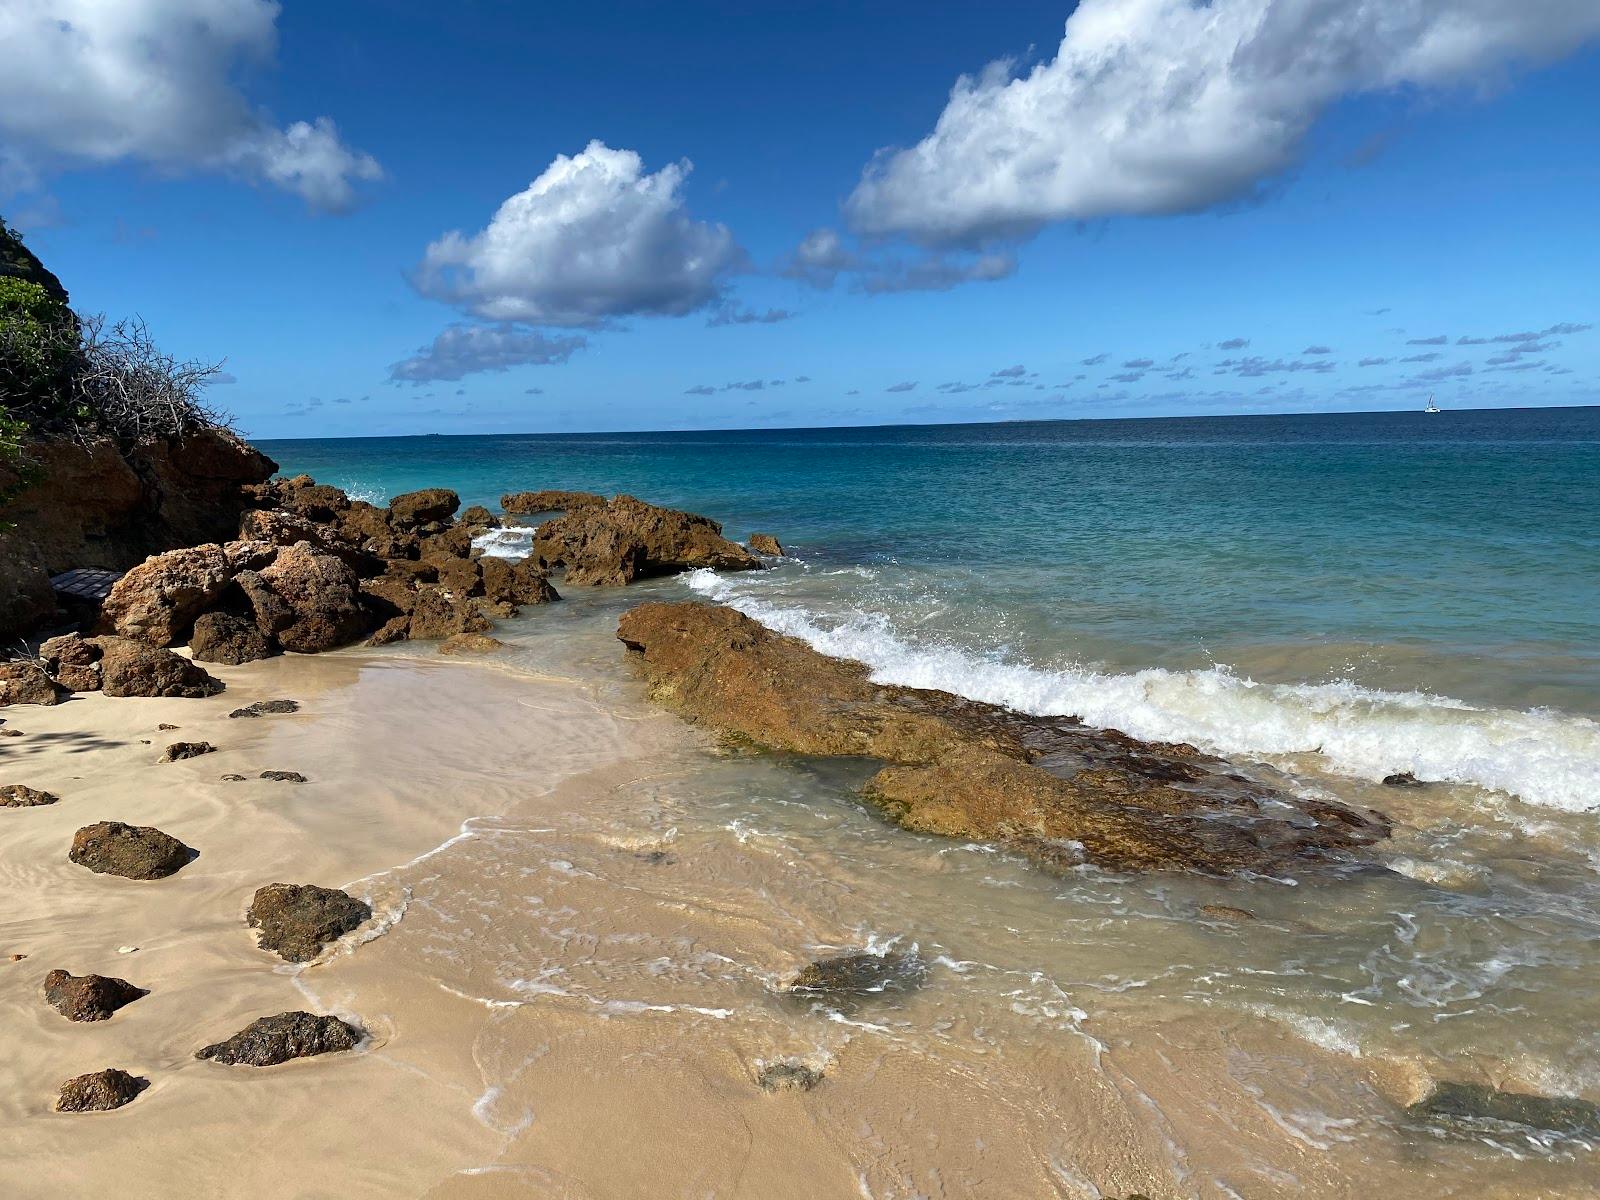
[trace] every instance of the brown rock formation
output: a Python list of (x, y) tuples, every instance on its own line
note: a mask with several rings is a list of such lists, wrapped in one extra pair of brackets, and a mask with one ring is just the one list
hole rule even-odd
[(438, 652), (447, 655), (476, 654), (486, 654), (505, 647), (505, 643), (495, 638), (481, 633), (465, 633), (452, 636), (439, 643)]
[(216, 747), (209, 742), (201, 741), (199, 742), (178, 742), (170, 744), (164, 752), (160, 760), (164, 764), (193, 758), (216, 752)]
[(60, 703), (68, 693), (52, 679), (41, 664), (29, 658), (0, 663), (0, 707), (17, 704), (28, 704), (50, 706)]
[(782, 557), (784, 553), (783, 549), (777, 538), (770, 534), (764, 533), (752, 533), (747, 540), (747, 546), (752, 552), (771, 557)]
[(360, 583), (354, 571), (341, 559), (306, 542), (280, 548), (272, 562), (258, 571), (242, 571), (234, 580), (249, 601), (259, 630), (287, 651), (306, 653), (325, 651), (357, 640), (371, 628), (371, 619), (360, 603)]
[(257, 890), (247, 911), (247, 923), (260, 931), (259, 944), (262, 949), (275, 952), (287, 961), (302, 962), (314, 959), (324, 946), (358, 927), (372, 916), (369, 905), (340, 890), (315, 886), (273, 883)]
[(108, 1111), (128, 1104), (149, 1086), (149, 1081), (116, 1068), (106, 1069), (76, 1077), (63, 1084), (56, 1105), (58, 1112)]
[(120, 637), (107, 636), (90, 639), (103, 653), (100, 662), (103, 690), (106, 695), (116, 697), (204, 698), (221, 693), (224, 685), (191, 661), (170, 651)]
[(233, 1065), (263, 1067), (279, 1064), (293, 1059), (349, 1050), (358, 1044), (362, 1036), (360, 1030), (332, 1016), (319, 1016), (303, 1011), (295, 1011), (260, 1018), (225, 1041), (209, 1045), (196, 1052), (196, 1057)]
[(537, 526), (533, 551), (545, 567), (565, 566), (567, 582), (576, 585), (620, 586), (641, 578), (705, 567), (721, 570), (761, 570), (762, 561), (741, 546), (722, 537), (720, 524), (708, 518), (678, 510), (661, 508), (623, 494), (602, 505), (586, 505)]
[(606, 497), (593, 493), (564, 490), (519, 491), (501, 496), (501, 508), (506, 514), (519, 515), (571, 511), (581, 508), (606, 504)]
[(207, 612), (195, 620), (189, 643), (192, 658), (197, 661), (238, 665), (271, 657), (276, 653), (272, 642), (249, 620), (226, 612)]
[(889, 763), (866, 785), (865, 796), (889, 818), (911, 830), (1009, 845), (1048, 865), (1070, 865), (1080, 861), (1119, 870), (1183, 870), (1217, 874), (1278, 870), (1310, 860), (1347, 855), (1388, 834), (1385, 821), (1373, 814), (1334, 804), (1302, 800), (1241, 776), (1227, 764), (1187, 746), (1145, 743), (1114, 731), (1091, 730), (1073, 718), (1027, 716), (939, 691), (876, 685), (863, 664), (823, 656), (796, 639), (777, 635), (728, 607), (685, 603), (643, 605), (623, 615), (618, 635), (639, 658), (655, 699), (696, 721), (768, 748), (806, 754), (869, 757)]
[(428, 488), (393, 497), (388, 507), (391, 522), (412, 526), (445, 521), (451, 518), (460, 506), (459, 496), (452, 490), (441, 488)]
[[(250, 556), (248, 552), (236, 555), (226, 553), (220, 544), (209, 544), (172, 550), (151, 557), (128, 571), (113, 587), (102, 607), (102, 626), (120, 635), (161, 647), (184, 643), (196, 618), (215, 602)], [(240, 548), (251, 544), (236, 542)]]
[(101, 689), (101, 647), (77, 634), (68, 634), (49, 639), (40, 646), (40, 658), (46, 669), (59, 684), (73, 692), (89, 692)]
[(138, 880), (160, 879), (174, 874), (195, 857), (195, 852), (178, 840), (153, 827), (136, 827), (113, 821), (83, 827), (75, 834), (69, 855), (71, 861), (96, 873), (111, 874)]
[(91, 1022), (109, 1019), (115, 1011), (146, 995), (148, 991), (119, 978), (96, 975), (74, 976), (64, 970), (59, 969), (50, 971), (42, 984), (45, 1001), (72, 1022)]
[(0, 807), (36, 807), (50, 805), (59, 802), (59, 797), (52, 793), (17, 784), (0, 785)]

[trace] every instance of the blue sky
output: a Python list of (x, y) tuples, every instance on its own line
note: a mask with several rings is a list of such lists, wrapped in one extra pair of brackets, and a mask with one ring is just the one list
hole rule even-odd
[[(1071, 4), (663, 4), (285, 3), (239, 0), (19, 0), (0, 41), (0, 209), (64, 280), (80, 310), (140, 315), (175, 353), (227, 361), (214, 397), (256, 436), (729, 427), (1419, 407), (1431, 389), (1445, 407), (1600, 403), (1600, 240), (1593, 229), (1600, 188), (1600, 7), (1587, 0), (1530, 0), (1510, 15), (1485, 0), (1212, 0), (1093, 0), (1067, 25)], [(144, 71), (148, 82), (121, 96), (101, 81)], [(957, 78), (1011, 59), (951, 102)], [(1169, 91), (1174, 62), (1193, 77)], [(1312, 21), (1331, 7), (1343, 26)]]

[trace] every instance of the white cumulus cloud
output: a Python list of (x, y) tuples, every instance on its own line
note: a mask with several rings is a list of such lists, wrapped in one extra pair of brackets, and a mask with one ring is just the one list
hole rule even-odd
[(1050, 222), (1129, 214), (1168, 214), (1202, 209), (1246, 194), (1293, 163), (1307, 131), (1327, 107), (1345, 95), (1409, 87), (1431, 88), (1479, 80), (1507, 66), (1551, 59), (1600, 34), (1600, 2), (1589, 0), (1083, 0), (1069, 18), (1056, 56), (1018, 77), (1007, 60), (957, 82), (933, 131), (913, 148), (879, 152), (845, 205), (852, 226), (869, 237), (901, 235), (932, 245), (975, 244), (997, 237), (1025, 235)]
[(628, 315), (681, 315), (723, 302), (725, 276), (743, 263), (744, 256), (727, 227), (692, 219), (679, 192), (692, 164), (684, 160), (648, 174), (638, 153), (613, 149), (597, 140), (576, 156), (559, 155), (526, 189), (504, 201), (485, 229), (471, 236), (452, 231), (430, 245), (413, 278), (420, 292), (487, 320), (588, 328)]
[(246, 98), (235, 79), (240, 68), (270, 64), (275, 52), (278, 4), (270, 0), (2, 0), (0, 9), (0, 160), (12, 185), (36, 183), (39, 173), (65, 166), (135, 161), (166, 170), (220, 170), (285, 189), (321, 209), (336, 211), (352, 206), (360, 183), (382, 178), (376, 160), (345, 145), (327, 116), (281, 127)]

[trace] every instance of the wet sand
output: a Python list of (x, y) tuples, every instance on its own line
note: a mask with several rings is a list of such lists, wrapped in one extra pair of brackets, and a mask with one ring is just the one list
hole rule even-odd
[[(1000, 855), (889, 829), (849, 799), (850, 768), (723, 753), (645, 700), (622, 666), (610, 611), (575, 604), (498, 630), (513, 646), (488, 662), (441, 661), (424, 645), (220, 668), (228, 692), (205, 701), (79, 698), (53, 709), (11, 708), (3, 716), (26, 736), (0, 742), (0, 777), (60, 794), (51, 808), (0, 811), (0, 1038), (0, 1178), (5, 1196), (498, 1197), (1097, 1197), (1594, 1196), (1585, 1156), (1512, 1154), (1405, 1134), (1394, 1118), (1438, 1068), (1425, 1054), (1352, 1052), (1332, 1037), (1202, 995), (1190, 979), (1279, 956), (1393, 901), (1383, 887), (1422, 887), (1402, 877), (1312, 905), (1288, 888), (1171, 880), (1065, 884)], [(311, 964), (293, 967), (257, 949), (242, 914), (255, 887), (276, 881), (340, 886), (371, 901), (376, 918)], [(371, 1034), (359, 1050), (257, 1071), (194, 1060), (192, 1052), (265, 1014), (298, 1008), (341, 1014)], [(928, 981), (902, 999), (834, 1012), (784, 996), (785, 981), (818, 954), (889, 945), (921, 954)], [(92, 874), (65, 859), (73, 830), (104, 818), (158, 826), (201, 852), (168, 880), (142, 883)], [(42, 1003), (39, 982), (50, 968), (123, 976), (151, 993), (100, 1024), (71, 1024)], [(110, 1065), (150, 1078), (150, 1090), (117, 1112), (71, 1116), (50, 1111), (61, 1081)], [(763, 1091), (756, 1075), (777, 1061), (803, 1062), (825, 1076), (814, 1090)], [(230, 721), (231, 709), (278, 696), (301, 701), (299, 714)], [(1197, 920), (1198, 904), (1242, 901), (1263, 915), (1260, 923)], [(155, 761), (169, 740), (211, 740), (220, 752), (172, 765)], [(303, 786), (255, 779), (264, 768), (304, 772)]]

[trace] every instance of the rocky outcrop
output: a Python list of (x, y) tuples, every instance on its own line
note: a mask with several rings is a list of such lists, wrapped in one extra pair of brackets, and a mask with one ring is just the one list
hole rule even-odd
[(914, 831), (1009, 846), (1048, 866), (1065, 867), (1084, 862), (1121, 871), (1180, 870), (1223, 875), (1248, 871), (1278, 872), (1316, 860), (1348, 857), (1388, 833), (1382, 817), (1342, 805), (1299, 798), (1244, 776), (1228, 764), (1188, 746), (1145, 743), (1114, 731), (1090, 729), (1071, 717), (1033, 717), (937, 691), (874, 684), (863, 664), (823, 656), (799, 640), (777, 635), (729, 607), (686, 603), (641, 605), (623, 616), (618, 635), (640, 662), (655, 699), (694, 721), (767, 748), (804, 754), (876, 758), (887, 764), (865, 787), (864, 796), (894, 822)]
[(761, 555), (772, 557), (784, 557), (783, 549), (777, 538), (770, 534), (764, 533), (752, 533), (747, 540), (747, 545), (750, 550)]
[(505, 644), (496, 638), (480, 633), (464, 633), (451, 636), (439, 644), (438, 652), (447, 655), (469, 655), (486, 654), (504, 648)]
[(260, 1067), (276, 1065), (294, 1059), (350, 1050), (358, 1044), (362, 1036), (360, 1030), (332, 1016), (318, 1016), (302, 1010), (259, 1018), (244, 1029), (224, 1041), (207, 1046), (196, 1052), (196, 1057), (227, 1064)]
[(148, 991), (119, 978), (96, 975), (74, 976), (64, 970), (59, 969), (50, 971), (42, 984), (45, 1001), (70, 1021), (90, 1022), (107, 1020), (119, 1009), (146, 995)]
[(80, 1112), (113, 1110), (129, 1103), (149, 1086), (149, 1081), (116, 1068), (106, 1069), (76, 1077), (63, 1084), (56, 1105), (58, 1112)]
[[(57, 604), (49, 583), (50, 576), (79, 566), (126, 570), (153, 554), (174, 548), (221, 542), (233, 536), (246, 505), (246, 488), (270, 478), (277, 464), (230, 433), (206, 430), (177, 441), (156, 441), (125, 449), (104, 438), (85, 446), (69, 441), (31, 441), (24, 450), (38, 467), (35, 480), (0, 507), (0, 574), (0, 645), (55, 617)], [(0, 495), (17, 482), (0, 466)]]
[(116, 697), (202, 698), (219, 694), (225, 686), (192, 661), (170, 651), (121, 637), (107, 636), (90, 639), (102, 651), (100, 661), (102, 688), (106, 695)]
[(325, 945), (355, 929), (372, 916), (369, 905), (340, 890), (310, 885), (274, 883), (257, 890), (247, 911), (247, 924), (260, 931), (258, 943), (262, 949), (274, 952), (289, 962), (309, 961), (317, 956)]
[(284, 649), (307, 654), (330, 650), (357, 640), (370, 629), (370, 618), (361, 603), (359, 581), (354, 571), (337, 557), (303, 542), (279, 549), (272, 562), (258, 571), (242, 571), (234, 580), (250, 602), (258, 629)]
[(41, 663), (28, 658), (6, 662), (0, 662), (0, 707), (25, 704), (52, 706), (62, 702), (68, 692), (52, 679)]
[(17, 784), (0, 785), (0, 807), (39, 807), (59, 803), (59, 797), (52, 793)]
[(607, 498), (598, 494), (580, 491), (560, 490), (541, 490), (510, 493), (501, 496), (501, 508), (505, 513), (513, 515), (528, 515), (549, 512), (564, 512), (592, 506), (604, 506)]
[(701, 568), (737, 571), (763, 569), (761, 560), (745, 548), (721, 536), (721, 525), (705, 516), (655, 506), (623, 494), (601, 505), (588, 504), (537, 526), (533, 548), (543, 567), (564, 567), (566, 582), (577, 585), (621, 586), (642, 578)]
[(271, 657), (277, 652), (273, 644), (249, 619), (224, 612), (208, 612), (195, 620), (189, 643), (192, 658), (196, 661), (238, 665)]
[(155, 880), (173, 875), (194, 858), (197, 853), (177, 839), (153, 827), (130, 826), (121, 822), (102, 822), (79, 829), (75, 835), (69, 853), (69, 860), (96, 873), (110, 874), (136, 880)]
[(162, 647), (185, 643), (197, 617), (215, 603), (238, 572), (269, 548), (252, 543), (231, 543), (227, 549), (215, 543), (177, 549), (153, 556), (131, 569), (114, 585), (102, 608), (103, 627), (119, 635)]
[(452, 490), (441, 488), (429, 488), (402, 494), (391, 499), (388, 508), (391, 522), (411, 526), (416, 526), (447, 521), (455, 514), (460, 504), (459, 496)]

